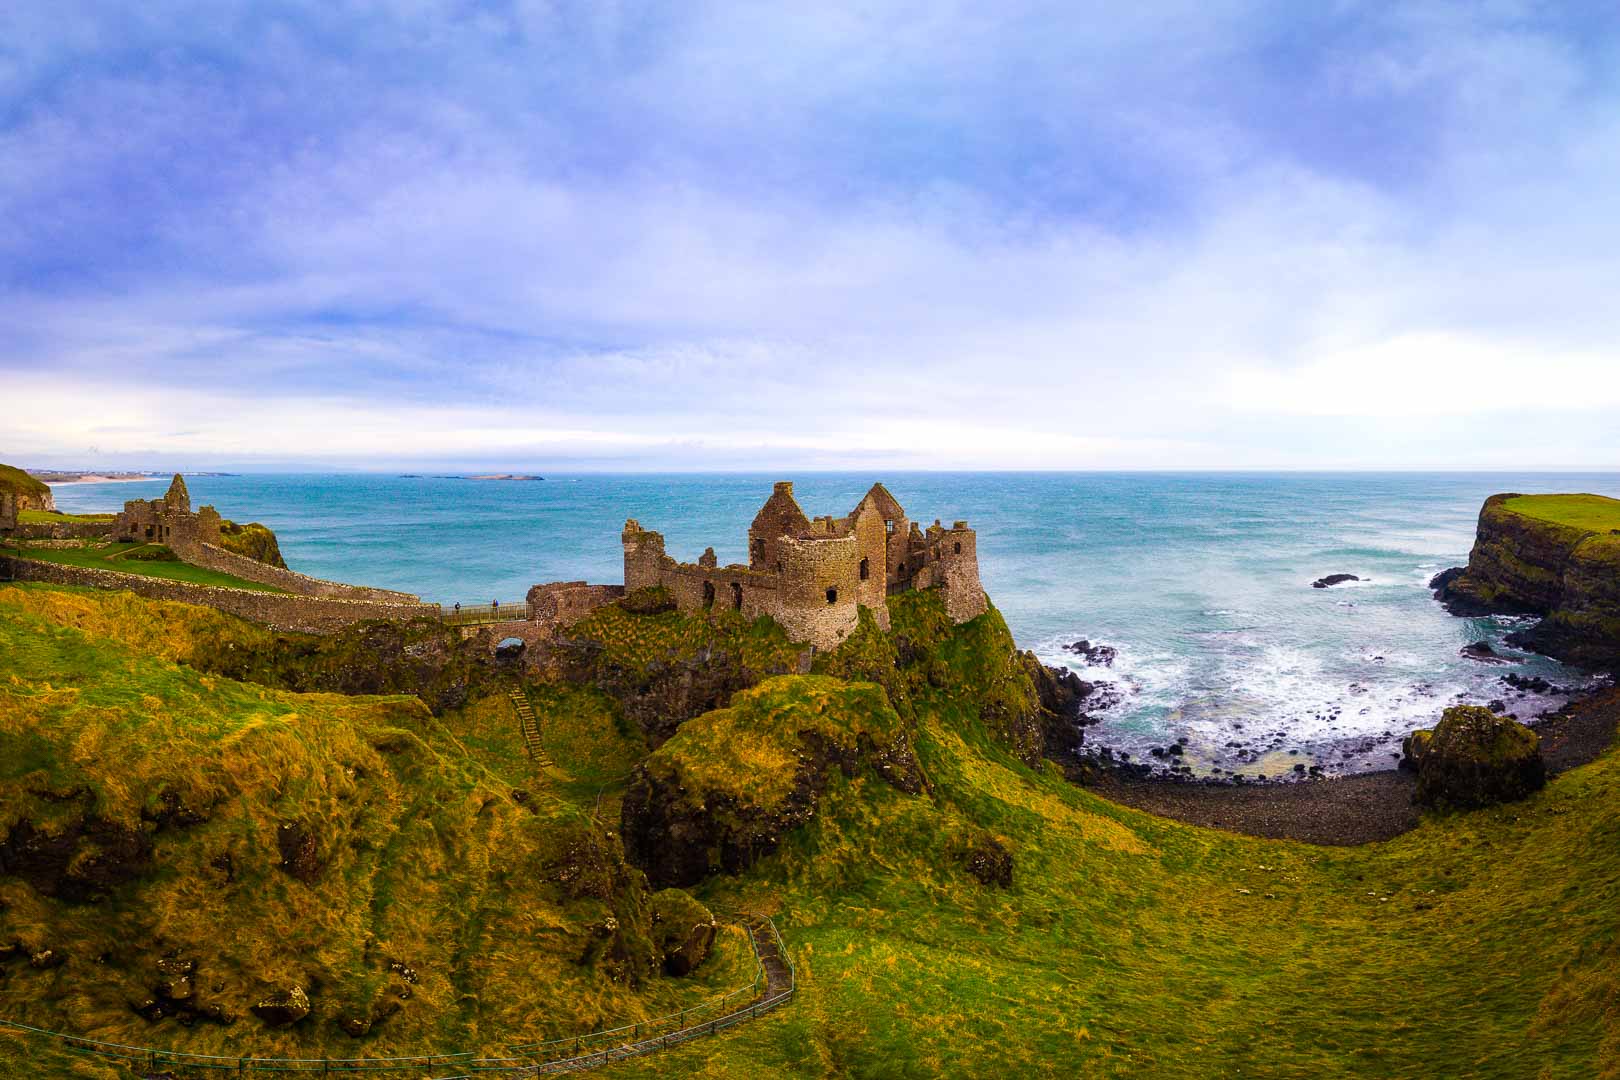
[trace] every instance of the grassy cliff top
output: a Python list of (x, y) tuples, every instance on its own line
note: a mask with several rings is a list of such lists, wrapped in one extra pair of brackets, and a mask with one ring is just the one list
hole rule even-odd
[(1541, 521), (1597, 532), (1607, 533), (1610, 529), (1620, 529), (1620, 500), (1593, 494), (1547, 494), (1543, 495), (1522, 495), (1506, 500), (1502, 505), (1505, 510)]
[(43, 496), (51, 493), (48, 485), (36, 479), (20, 469), (7, 465), (0, 464), (0, 492), (32, 496)]
[[(905, 720), (929, 787), (912, 795), (870, 774), (831, 772), (815, 818), (741, 875), (711, 877), (698, 893), (709, 909), (773, 912), (798, 969), (800, 996), (771, 1018), (600, 1072), (603, 1077), (1035, 1076), (1456, 1077), (1555, 1080), (1620, 1077), (1620, 757), (1612, 751), (1515, 805), (1436, 817), (1389, 843), (1333, 849), (1207, 830), (1126, 809), (1016, 758), (992, 732), (994, 689), (1012, 647), (993, 612), (960, 627), (941, 618), (936, 595), (891, 602), (895, 631), (930, 677), (907, 680), (915, 722)], [(117, 991), (137, 992), (163, 952), (177, 947), (228, 1000), (245, 1000), (273, 979), (318, 976), (322, 1010), (362, 1006), (394, 991), (386, 963), (397, 956), (423, 973), (405, 1009), (359, 1047), (368, 1053), (501, 1041), (539, 1016), (624, 1016), (645, 999), (581, 964), (608, 912), (631, 916), (573, 885), (610, 877), (611, 832), (587, 832), (590, 805), (536, 779), (521, 804), (510, 793), (525, 766), (514, 720), (491, 698), (487, 715), (433, 717), (409, 699), (290, 694), (207, 675), (173, 662), (215, 637), (251, 644), (269, 632), (203, 609), (93, 592), (0, 586), (0, 652), (15, 661), (0, 681), (0, 810), (55, 822), (76, 811), (60, 798), (82, 787), (110, 819), (131, 824), (170, 788), (209, 820), (156, 833), (153, 873), (95, 906), (42, 900), (20, 881), (0, 879), (0, 939), (72, 945), (69, 965), (43, 973), (16, 963), (0, 986), (0, 1015), (127, 1039), (226, 1049), (352, 1047), (326, 1021), (278, 1036), (242, 1019), (235, 1028), (144, 1026)], [(789, 764), (778, 750), (801, 732), (885, 734), (897, 723), (874, 683), (831, 675), (770, 680), (684, 727), (653, 759), (729, 772), (711, 778), (719, 794), (770, 781)], [(592, 692), (535, 699), (549, 721), (564, 706), (571, 715), (561, 758), (611, 774), (635, 753)], [(324, 866), (314, 887), (278, 868), (277, 826), (286, 820), (316, 824)], [(621, 648), (670, 649), (669, 618), (622, 624)], [(982, 884), (968, 869), (975, 852), (998, 848), (1013, 858), (1010, 885)], [(208, 862), (222, 851), (233, 855), (234, 881)], [(591, 723), (620, 746), (591, 749)]]

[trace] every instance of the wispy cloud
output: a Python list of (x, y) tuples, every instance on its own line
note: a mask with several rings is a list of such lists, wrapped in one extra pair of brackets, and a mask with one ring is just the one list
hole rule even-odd
[[(9, 406), (0, 457), (128, 463), (487, 461), (590, 467), (826, 466), (873, 458), (926, 466), (1128, 467), (1428, 464), (1620, 465), (1602, 410), (1615, 405), (1620, 313), (1610, 295), (1620, 235), (1620, 66), (1613, 64), (1620, 19), (1601, 7), (1452, 4), (1316, 6), (1231, 0), (1090, 11), (1072, 4), (773, 6), (510, 3), (253, 7), (160, 3), (95, 13), (0, 12), (0, 220), (0, 372)], [(1485, 436), (1502, 422), (1561, 432), (1557, 442)]]

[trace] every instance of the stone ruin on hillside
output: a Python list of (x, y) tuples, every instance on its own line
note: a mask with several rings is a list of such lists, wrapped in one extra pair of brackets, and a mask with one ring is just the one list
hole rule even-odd
[(904, 510), (882, 484), (875, 484), (846, 517), (807, 517), (793, 496), (792, 483), (780, 481), (748, 529), (749, 564), (718, 565), (712, 546), (694, 563), (681, 563), (665, 554), (663, 536), (628, 519), (622, 533), (625, 590), (662, 585), (682, 611), (733, 609), (748, 616), (771, 615), (793, 639), (824, 649), (834, 647), (856, 629), (859, 608), (865, 606), (886, 630), (889, 623), (885, 597), (912, 589), (940, 588), (949, 616), (958, 624), (985, 612), (987, 604), (978, 571), (975, 532), (962, 520), (945, 529), (938, 520), (925, 530), (907, 518)]
[(114, 521), (113, 536), (116, 540), (153, 542), (167, 545), (183, 558), (194, 552), (198, 545), (222, 546), (221, 517), (213, 507), (206, 506), (193, 513), (189, 493), (182, 477), (176, 473), (167, 492), (159, 499), (127, 501)]

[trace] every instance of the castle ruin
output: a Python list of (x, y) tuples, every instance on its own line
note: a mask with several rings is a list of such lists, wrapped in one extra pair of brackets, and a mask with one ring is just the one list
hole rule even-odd
[(184, 559), (200, 545), (222, 546), (221, 517), (213, 507), (206, 506), (193, 513), (187, 487), (182, 477), (176, 473), (166, 494), (159, 499), (127, 501), (114, 521), (113, 536), (116, 540), (149, 542), (167, 545)]
[(925, 530), (909, 519), (896, 499), (880, 484), (875, 484), (847, 516), (808, 518), (795, 499), (791, 483), (779, 481), (748, 529), (749, 563), (719, 566), (712, 546), (694, 563), (680, 563), (665, 553), (663, 534), (644, 529), (634, 518), (627, 521), (622, 534), (625, 590), (662, 585), (682, 611), (732, 609), (751, 617), (767, 614), (783, 626), (790, 638), (823, 649), (835, 647), (857, 628), (859, 608), (866, 607), (882, 627), (888, 629), (887, 595), (915, 589), (940, 588), (949, 616), (958, 624), (985, 612), (987, 604), (978, 571), (975, 532), (962, 520), (946, 528), (937, 520)]

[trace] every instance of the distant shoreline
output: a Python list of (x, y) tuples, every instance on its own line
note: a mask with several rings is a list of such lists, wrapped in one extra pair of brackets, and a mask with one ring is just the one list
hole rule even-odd
[(49, 479), (39, 478), (45, 483), (53, 487), (84, 483), (120, 483), (161, 481), (164, 477), (158, 476), (139, 476), (117, 475), (85, 474), (73, 479)]

